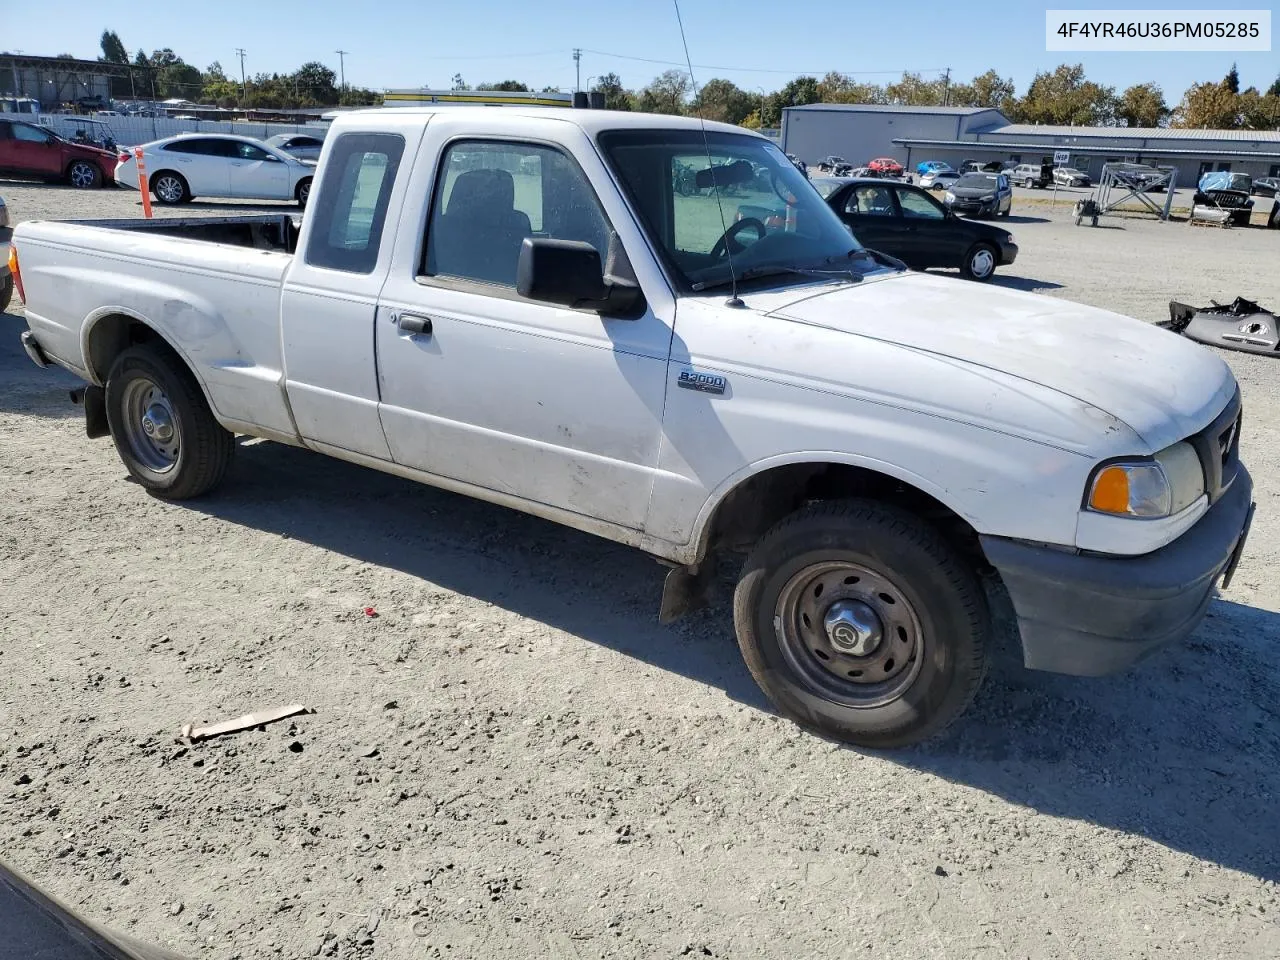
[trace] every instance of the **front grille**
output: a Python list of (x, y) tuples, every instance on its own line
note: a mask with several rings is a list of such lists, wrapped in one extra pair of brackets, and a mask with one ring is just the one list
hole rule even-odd
[(1239, 448), (1242, 420), (1242, 409), (1240, 392), (1238, 388), (1233, 398), (1208, 427), (1188, 439), (1197, 453), (1204, 471), (1206, 493), (1211, 504), (1217, 501), (1226, 491), (1234, 480), (1239, 466)]

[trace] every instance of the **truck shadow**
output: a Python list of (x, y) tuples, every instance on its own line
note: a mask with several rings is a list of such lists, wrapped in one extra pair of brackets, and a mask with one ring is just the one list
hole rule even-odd
[(0, 412), (15, 413), (52, 419), (62, 419), (81, 416), (83, 410), (70, 402), (69, 391), (83, 384), (80, 380), (61, 368), (40, 369), (30, 360), (22, 348), (19, 337), (27, 327), (16, 302), (11, 304), (8, 312), (0, 313)]
[[(1194, 640), (1118, 677), (1085, 680), (1022, 671), (1011, 634), (1003, 637), (987, 683), (971, 711), (946, 734), (920, 747), (883, 754), (882, 759), (997, 795), (1048, 815), (1074, 819), (1136, 835), (1266, 880), (1280, 880), (1280, 836), (1270, 827), (1280, 786), (1280, 616), (1220, 600)], [(191, 508), (238, 524), (290, 537), (358, 560), (387, 567), (487, 602), (707, 685), (756, 710), (771, 710), (746, 669), (734, 644), (729, 594), (735, 572), (725, 566), (714, 605), (665, 628), (657, 623), (656, 613), (664, 569), (640, 552), (521, 514), (292, 448), (266, 443), (241, 444), (240, 459), (224, 495), (190, 502)]]

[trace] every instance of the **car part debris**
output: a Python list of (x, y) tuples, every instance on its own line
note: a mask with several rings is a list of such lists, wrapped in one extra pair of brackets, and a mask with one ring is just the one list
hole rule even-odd
[(1258, 354), (1280, 355), (1280, 333), (1277, 328), (1277, 315), (1242, 297), (1237, 297), (1231, 304), (1223, 305), (1211, 300), (1211, 306), (1200, 308), (1173, 301), (1169, 302), (1170, 320), (1157, 324), (1161, 327), (1208, 345)]
[(1194, 204), (1188, 223), (1193, 226), (1217, 226), (1225, 228), (1231, 228), (1235, 222), (1231, 211), (1210, 205), (1202, 204)]
[(271, 708), (247, 714), (237, 718), (195, 728), (193, 724), (185, 724), (180, 731), (180, 737), (192, 743), (213, 737), (254, 728), (299, 714), (308, 714), (314, 712), (302, 704), (293, 704), (288, 706)]

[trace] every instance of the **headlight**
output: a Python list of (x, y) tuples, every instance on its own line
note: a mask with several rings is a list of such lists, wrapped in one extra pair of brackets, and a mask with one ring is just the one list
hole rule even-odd
[(946, 202), (954, 202), (956, 198), (955, 195), (952, 191), (948, 190), (945, 195)]
[(1178, 513), (1195, 503), (1204, 493), (1204, 476), (1198, 455), (1189, 443), (1182, 442), (1173, 445), (1158, 453), (1150, 460), (1109, 463), (1098, 468), (1091, 479), (1087, 500), (1088, 509), (1098, 512), (1113, 515), (1150, 519), (1167, 517)]
[(995, 194), (991, 195), (982, 196), (981, 201), (984, 202), (990, 202), (996, 199)]

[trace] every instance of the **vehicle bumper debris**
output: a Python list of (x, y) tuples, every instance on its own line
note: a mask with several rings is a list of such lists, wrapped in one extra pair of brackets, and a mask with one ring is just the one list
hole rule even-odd
[(1280, 318), (1274, 313), (1242, 297), (1238, 297), (1227, 306), (1214, 301), (1209, 307), (1195, 307), (1175, 301), (1169, 302), (1170, 320), (1156, 325), (1201, 343), (1222, 348), (1280, 357)]

